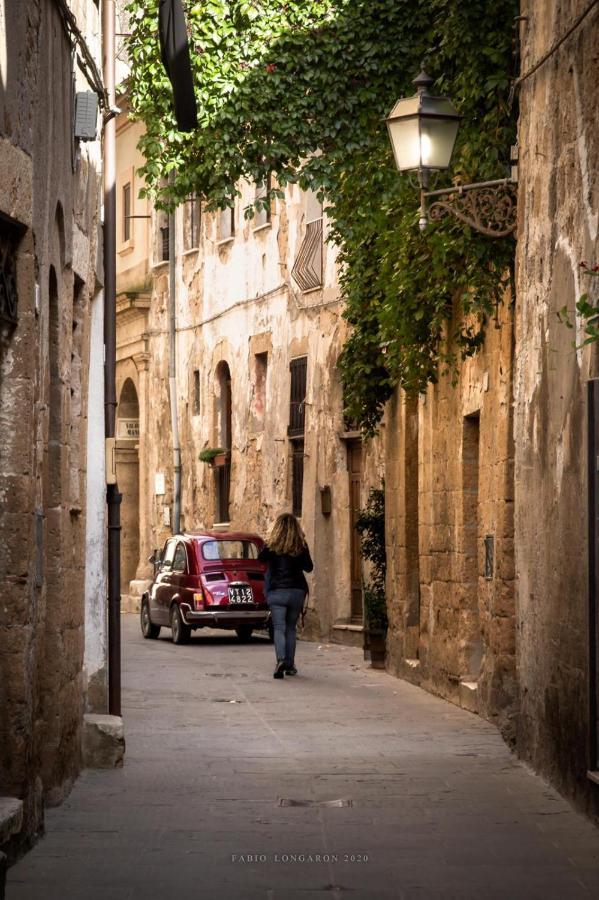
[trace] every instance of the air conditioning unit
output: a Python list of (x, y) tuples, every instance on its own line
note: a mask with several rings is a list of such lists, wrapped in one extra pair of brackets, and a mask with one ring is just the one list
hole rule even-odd
[(90, 91), (76, 92), (75, 99), (74, 138), (85, 141), (95, 140), (97, 135), (98, 98), (95, 92)]

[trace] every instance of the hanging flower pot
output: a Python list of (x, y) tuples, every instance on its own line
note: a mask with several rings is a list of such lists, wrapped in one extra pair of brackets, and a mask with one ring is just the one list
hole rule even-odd
[(225, 466), (230, 459), (230, 451), (220, 447), (218, 448), (207, 448), (201, 451), (198, 456), (199, 460), (216, 468)]

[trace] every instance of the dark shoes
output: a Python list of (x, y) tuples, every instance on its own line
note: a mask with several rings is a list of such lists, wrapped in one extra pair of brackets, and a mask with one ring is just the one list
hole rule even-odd
[(276, 666), (273, 676), (276, 679), (280, 679), (284, 678), (285, 671), (286, 669), (286, 665), (284, 661), (279, 661)]
[(297, 675), (297, 668), (293, 665), (289, 666), (285, 661), (279, 661), (276, 666), (273, 677), (277, 679), (281, 679), (284, 678), (284, 675), (293, 676)]

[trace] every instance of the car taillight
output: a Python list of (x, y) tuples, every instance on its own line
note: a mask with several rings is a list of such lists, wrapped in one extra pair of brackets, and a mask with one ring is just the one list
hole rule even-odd
[(205, 605), (204, 594), (200, 592), (199, 593), (193, 593), (194, 609), (197, 611), (203, 610)]
[(206, 606), (213, 605), (214, 603), (214, 599), (211, 593), (205, 588), (203, 588), (204, 594), (204, 602)]

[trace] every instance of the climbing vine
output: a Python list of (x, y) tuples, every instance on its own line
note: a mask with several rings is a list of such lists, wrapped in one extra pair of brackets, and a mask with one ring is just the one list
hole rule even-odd
[[(330, 237), (340, 248), (340, 282), (351, 332), (339, 361), (345, 386), (346, 412), (369, 433), (375, 432), (386, 401), (397, 385), (418, 392), (445, 373), (455, 373), (459, 359), (475, 353), (483, 341), (485, 320), (503, 294), (514, 251), (512, 238), (490, 241), (457, 222), (445, 221), (418, 232), (418, 192), (395, 168), (383, 118), (398, 97), (414, 93), (411, 81), (423, 61), (439, 92), (449, 94), (463, 116), (451, 171), (455, 183), (504, 177), (516, 129), (508, 101), (517, 1), (459, 0), (225, 0), (185, 1), (200, 126), (191, 135), (178, 132), (174, 121), (170, 86), (160, 60), (157, 32), (158, 0), (135, 0), (129, 4), (133, 26), (128, 46), (132, 68), (130, 91), (133, 114), (143, 119), (147, 130), (141, 142), (147, 191), (160, 207), (180, 203), (193, 191), (205, 197), (209, 210), (233, 204), (240, 178), (263, 182), (271, 171), (278, 179), (266, 202), (271, 203), (288, 182), (320, 191), (332, 224)], [(453, 183), (448, 176), (442, 176), (438, 187)]]

